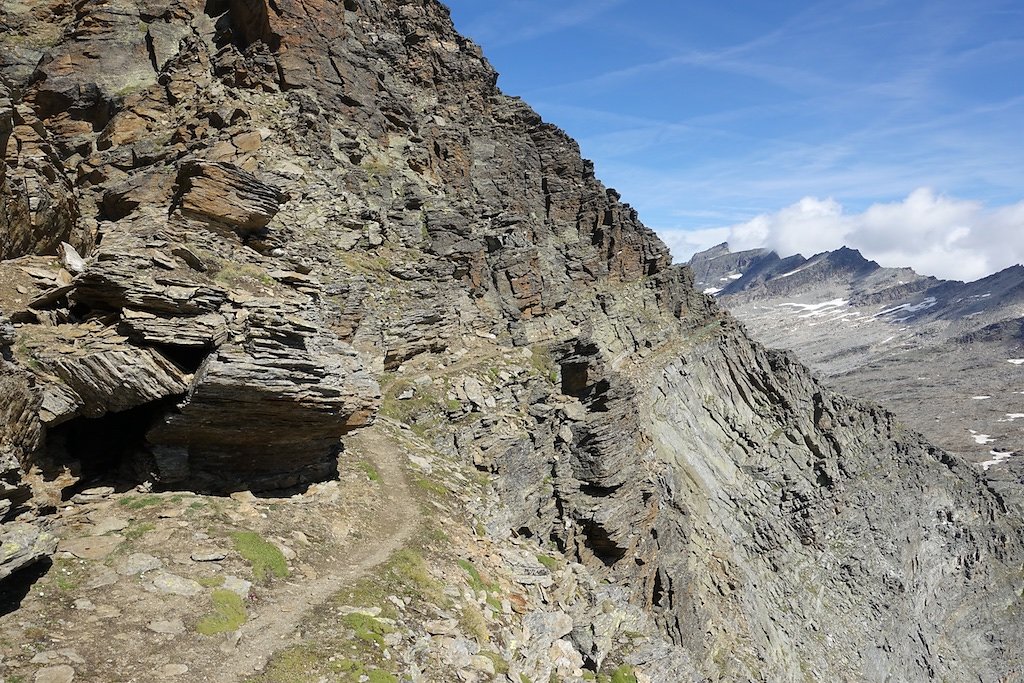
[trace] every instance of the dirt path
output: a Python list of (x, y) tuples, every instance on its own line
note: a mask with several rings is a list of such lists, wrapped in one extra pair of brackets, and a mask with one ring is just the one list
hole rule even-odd
[(379, 424), (357, 432), (346, 440), (346, 452), (372, 462), (379, 472), (381, 479), (381, 528), (388, 530), (388, 534), (366, 540), (348, 553), (352, 562), (331, 564), (330, 573), (313, 580), (287, 584), (275, 593), (269, 603), (261, 606), (258, 614), (243, 626), (237, 647), (225, 657), (220, 666), (207, 680), (225, 683), (242, 680), (246, 676), (261, 671), (275, 652), (291, 643), (293, 634), (307, 613), (387, 559), (407, 542), (418, 527), (420, 514), (415, 497), (410, 490), (403, 465), (405, 456), (386, 426)]

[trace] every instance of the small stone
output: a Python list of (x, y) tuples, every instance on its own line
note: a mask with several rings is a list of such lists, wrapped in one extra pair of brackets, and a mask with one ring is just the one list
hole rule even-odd
[(188, 665), (180, 664), (165, 664), (157, 670), (161, 677), (171, 677), (183, 675), (189, 671)]
[(74, 601), (74, 605), (75, 609), (82, 611), (95, 611), (96, 607), (89, 599), (85, 598), (81, 598)]
[(226, 557), (226, 553), (218, 550), (198, 550), (190, 554), (190, 559), (195, 562), (216, 562), (224, 560)]
[(149, 630), (159, 634), (176, 635), (183, 633), (185, 631), (185, 627), (181, 619), (174, 619), (170, 620), (155, 620), (146, 625)]
[(57, 249), (59, 258), (65, 269), (74, 274), (82, 273), (85, 269), (85, 261), (74, 247), (66, 242), (61, 242)]
[(65, 665), (57, 665), (59, 666), (47, 667), (39, 670), (36, 674), (34, 679), (35, 683), (72, 683), (75, 676), (75, 671), (71, 666)]
[(488, 676), (492, 677), (496, 674), (494, 663), (490, 658), (482, 655), (473, 655), (471, 658), (471, 668), (481, 672)]
[(160, 572), (153, 580), (152, 585), (155, 590), (159, 592), (184, 596), (192, 596), (201, 593), (203, 590), (202, 586), (196, 581), (178, 576), (167, 572)]
[(122, 613), (118, 608), (108, 605), (107, 605), (97, 607), (96, 613), (99, 618), (104, 619), (108, 619), (120, 617)]
[(101, 536), (116, 531), (122, 530), (129, 526), (129, 522), (127, 520), (115, 518), (102, 518), (95, 522), (94, 527), (90, 530), (90, 534), (94, 536)]
[(83, 503), (101, 501), (112, 495), (115, 492), (113, 487), (106, 486), (104, 487), (96, 487), (82, 491), (72, 497), (72, 502)]
[(289, 547), (280, 541), (275, 539), (271, 543), (281, 552), (285, 559), (290, 561), (295, 560), (297, 556), (295, 552)]
[(133, 553), (127, 557), (123, 564), (117, 570), (119, 574), (127, 576), (136, 575), (160, 568), (163, 563), (160, 559), (144, 553)]
[(222, 586), (223, 589), (231, 591), (239, 595), (240, 597), (245, 598), (248, 596), (252, 586), (251, 582), (245, 580), (235, 576), (231, 575), (225, 577)]
[(120, 543), (124, 541), (124, 537), (114, 534), (105, 536), (94, 536), (78, 538), (66, 539), (59, 544), (58, 550), (68, 552), (81, 559), (96, 560), (102, 560), (112, 553)]
[(429, 621), (424, 624), (424, 628), (427, 633), (431, 635), (454, 635), (458, 630), (458, 625), (456, 621), (449, 619), (441, 620)]
[(106, 587), (115, 584), (118, 580), (118, 574), (112, 570), (106, 567), (98, 567), (95, 572), (87, 583), (85, 587), (90, 590), (94, 590)]

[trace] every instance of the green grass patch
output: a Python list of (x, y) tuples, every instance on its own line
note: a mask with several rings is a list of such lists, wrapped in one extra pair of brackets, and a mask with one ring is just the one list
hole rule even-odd
[(242, 598), (232, 590), (218, 589), (212, 592), (213, 612), (201, 619), (196, 626), (196, 631), (201, 634), (209, 636), (238, 630), (247, 621), (247, 612)]
[(313, 674), (321, 660), (321, 656), (313, 645), (303, 644), (285, 649), (275, 654), (267, 667), (265, 675), (261, 678), (268, 683), (308, 683), (312, 680), (316, 680)]
[(539, 346), (531, 347), (530, 365), (538, 375), (546, 379), (553, 384), (557, 384), (559, 375), (558, 367), (553, 358), (550, 351), (547, 347)]
[(119, 504), (124, 507), (130, 510), (139, 510), (148, 507), (159, 505), (163, 500), (157, 495), (142, 495), (138, 496), (130, 495), (120, 499)]
[(404, 548), (394, 553), (387, 562), (379, 567), (376, 575), (363, 579), (349, 590), (339, 594), (336, 599), (339, 603), (363, 607), (381, 607), (383, 616), (394, 619), (397, 615), (394, 607), (386, 597), (393, 595), (444, 607), (449, 603), (441, 585), (430, 575), (425, 559), (416, 549)]
[(346, 683), (358, 683), (362, 681), (369, 683), (398, 683), (398, 679), (393, 675), (385, 671), (374, 668), (368, 668), (361, 663), (347, 659), (332, 662), (330, 668), (333, 673), (342, 675), (341, 682)]
[(384, 636), (394, 631), (391, 627), (371, 616), (360, 613), (354, 613), (343, 616), (342, 620), (343, 624), (354, 631), (356, 638), (368, 643), (373, 643), (381, 648), (385, 648)]
[(156, 528), (154, 524), (150, 522), (134, 522), (127, 527), (122, 533), (125, 539), (129, 541), (135, 541)]
[(271, 577), (284, 578), (289, 575), (286, 559), (279, 549), (254, 532), (246, 531), (229, 534), (234, 542), (235, 548), (243, 558), (249, 562), (252, 568), (254, 577), (259, 581), (266, 581)]
[(613, 671), (609, 677), (602, 675), (597, 679), (602, 683), (637, 683), (637, 678), (632, 667), (628, 665), (622, 665)]
[(500, 586), (495, 582), (490, 583), (485, 581), (479, 571), (472, 562), (464, 559), (458, 559), (459, 566), (469, 575), (467, 580), (470, 586), (475, 592), (479, 592), (483, 591), (488, 593), (500, 591)]
[(553, 557), (547, 555), (539, 554), (537, 557), (538, 562), (551, 572), (556, 571), (559, 567), (559, 561)]
[(364, 472), (368, 479), (373, 482), (379, 482), (381, 479), (379, 472), (373, 464), (367, 461), (361, 461), (358, 465), (360, 469)]
[(213, 575), (215, 576), (203, 577), (196, 579), (201, 586), (208, 588), (217, 588), (223, 585), (225, 581), (225, 577), (218, 575)]
[(224, 261), (213, 277), (215, 282), (229, 286), (254, 285), (270, 286), (275, 282), (266, 272), (263, 268), (252, 264), (242, 264)]
[(417, 478), (414, 482), (415, 486), (421, 490), (433, 495), (440, 496), (446, 496), (449, 492), (445, 486), (433, 480), (425, 478)]
[(73, 592), (80, 586), (82, 582), (88, 575), (87, 568), (83, 566), (82, 561), (69, 558), (58, 558), (54, 563), (54, 582), (58, 589), (63, 592)]
[(459, 621), (461, 628), (472, 636), (481, 645), (487, 644), (490, 640), (490, 632), (487, 625), (487, 621), (478, 607), (474, 604), (466, 604), (460, 613)]
[(509, 671), (509, 663), (498, 653), (487, 650), (481, 650), (479, 654), (491, 660), (494, 665), (495, 673), (498, 675), (506, 675)]

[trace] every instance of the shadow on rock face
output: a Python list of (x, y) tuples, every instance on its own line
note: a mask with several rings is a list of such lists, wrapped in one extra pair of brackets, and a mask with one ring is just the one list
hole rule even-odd
[(0, 582), (0, 617), (6, 616), (20, 608), (22, 602), (27, 596), (37, 581), (46, 575), (52, 565), (52, 561), (48, 558), (44, 558), (12, 574)]

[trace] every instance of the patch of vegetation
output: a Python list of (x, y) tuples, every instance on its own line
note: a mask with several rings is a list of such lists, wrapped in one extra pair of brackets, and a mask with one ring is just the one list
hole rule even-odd
[(122, 532), (126, 540), (131, 541), (135, 541), (156, 528), (154, 524), (150, 522), (134, 522)]
[(289, 575), (286, 559), (279, 549), (254, 532), (246, 531), (229, 534), (234, 542), (235, 548), (243, 558), (249, 562), (252, 568), (254, 577), (259, 581), (266, 581), (272, 576), (283, 579)]
[(487, 603), (495, 612), (500, 613), (503, 609), (499, 596), (501, 591), (500, 586), (497, 582), (487, 582), (472, 563), (467, 560), (459, 559), (458, 564), (468, 575), (467, 581), (471, 589), (476, 593), (485, 593)]
[(347, 659), (331, 663), (332, 672), (344, 675), (340, 680), (346, 683), (357, 683), (363, 681), (367, 683), (398, 683), (398, 679), (393, 675), (385, 671), (374, 668), (369, 668), (358, 662)]
[(385, 647), (384, 636), (394, 631), (392, 628), (381, 621), (371, 616), (359, 612), (346, 615), (342, 618), (342, 623), (346, 626), (354, 631), (356, 638), (368, 643), (373, 643), (381, 648)]
[(530, 348), (532, 353), (530, 359), (530, 363), (532, 367), (540, 376), (545, 378), (553, 384), (557, 384), (559, 373), (558, 367), (553, 358), (550, 351), (547, 347), (539, 346), (535, 346)]
[(367, 461), (361, 461), (358, 465), (360, 469), (364, 472), (368, 479), (373, 482), (379, 482), (381, 479), (379, 472), (373, 464)]
[(417, 478), (414, 483), (416, 487), (430, 494), (440, 496), (444, 496), (449, 493), (448, 489), (443, 485), (433, 480), (426, 478)]
[(442, 587), (429, 573), (426, 562), (420, 552), (412, 548), (404, 548), (394, 553), (388, 561), (380, 567), (376, 576), (364, 579), (358, 583), (349, 591), (343, 592), (337, 598), (341, 603), (364, 607), (381, 607), (383, 616), (391, 618), (397, 616), (392, 605), (386, 598), (391, 595), (417, 600), (440, 606), (445, 606), (449, 602), (444, 595)]
[(311, 680), (317, 680), (312, 675), (321, 659), (315, 647), (309, 644), (301, 644), (286, 649), (276, 653), (268, 665), (266, 672), (262, 679), (270, 683), (307, 683)]
[(213, 576), (197, 578), (197, 582), (202, 586), (208, 588), (216, 588), (222, 586), (225, 581), (225, 577), (220, 575), (215, 575)]
[(143, 495), (139, 496), (133, 495), (129, 495), (120, 499), (119, 504), (124, 507), (130, 510), (138, 510), (161, 504), (162, 500), (158, 495)]
[(551, 572), (556, 571), (559, 567), (559, 562), (553, 557), (547, 555), (539, 554), (537, 557), (538, 562)]
[(479, 654), (491, 660), (494, 665), (495, 673), (498, 675), (503, 675), (509, 673), (509, 664), (500, 654), (492, 651), (485, 650), (481, 650)]
[(467, 573), (468, 577), (467, 581), (474, 592), (496, 592), (500, 590), (500, 586), (496, 583), (486, 582), (483, 578), (479, 571), (472, 562), (464, 559), (458, 559), (459, 566)]
[(221, 266), (213, 276), (214, 281), (229, 286), (237, 286), (245, 284), (257, 284), (267, 286), (274, 284), (274, 280), (268, 275), (264, 269), (253, 264), (243, 264), (231, 262), (223, 262)]
[(385, 160), (370, 156), (366, 156), (360, 161), (359, 165), (371, 176), (379, 176), (390, 175), (392, 169), (390, 164)]
[(490, 634), (486, 620), (479, 608), (474, 604), (466, 604), (461, 611), (459, 622), (464, 631), (472, 635), (477, 642), (482, 645), (490, 642)]
[(609, 674), (600, 674), (595, 678), (600, 683), (637, 683), (637, 678), (632, 667), (628, 665), (624, 664), (613, 671)]
[(54, 583), (60, 591), (67, 592), (75, 591), (87, 577), (88, 571), (83, 565), (82, 561), (69, 558), (58, 558), (54, 564)]
[(196, 626), (196, 631), (201, 634), (209, 636), (238, 630), (247, 620), (247, 612), (242, 598), (235, 592), (223, 589), (217, 589), (212, 592), (212, 599), (214, 612), (200, 619)]

